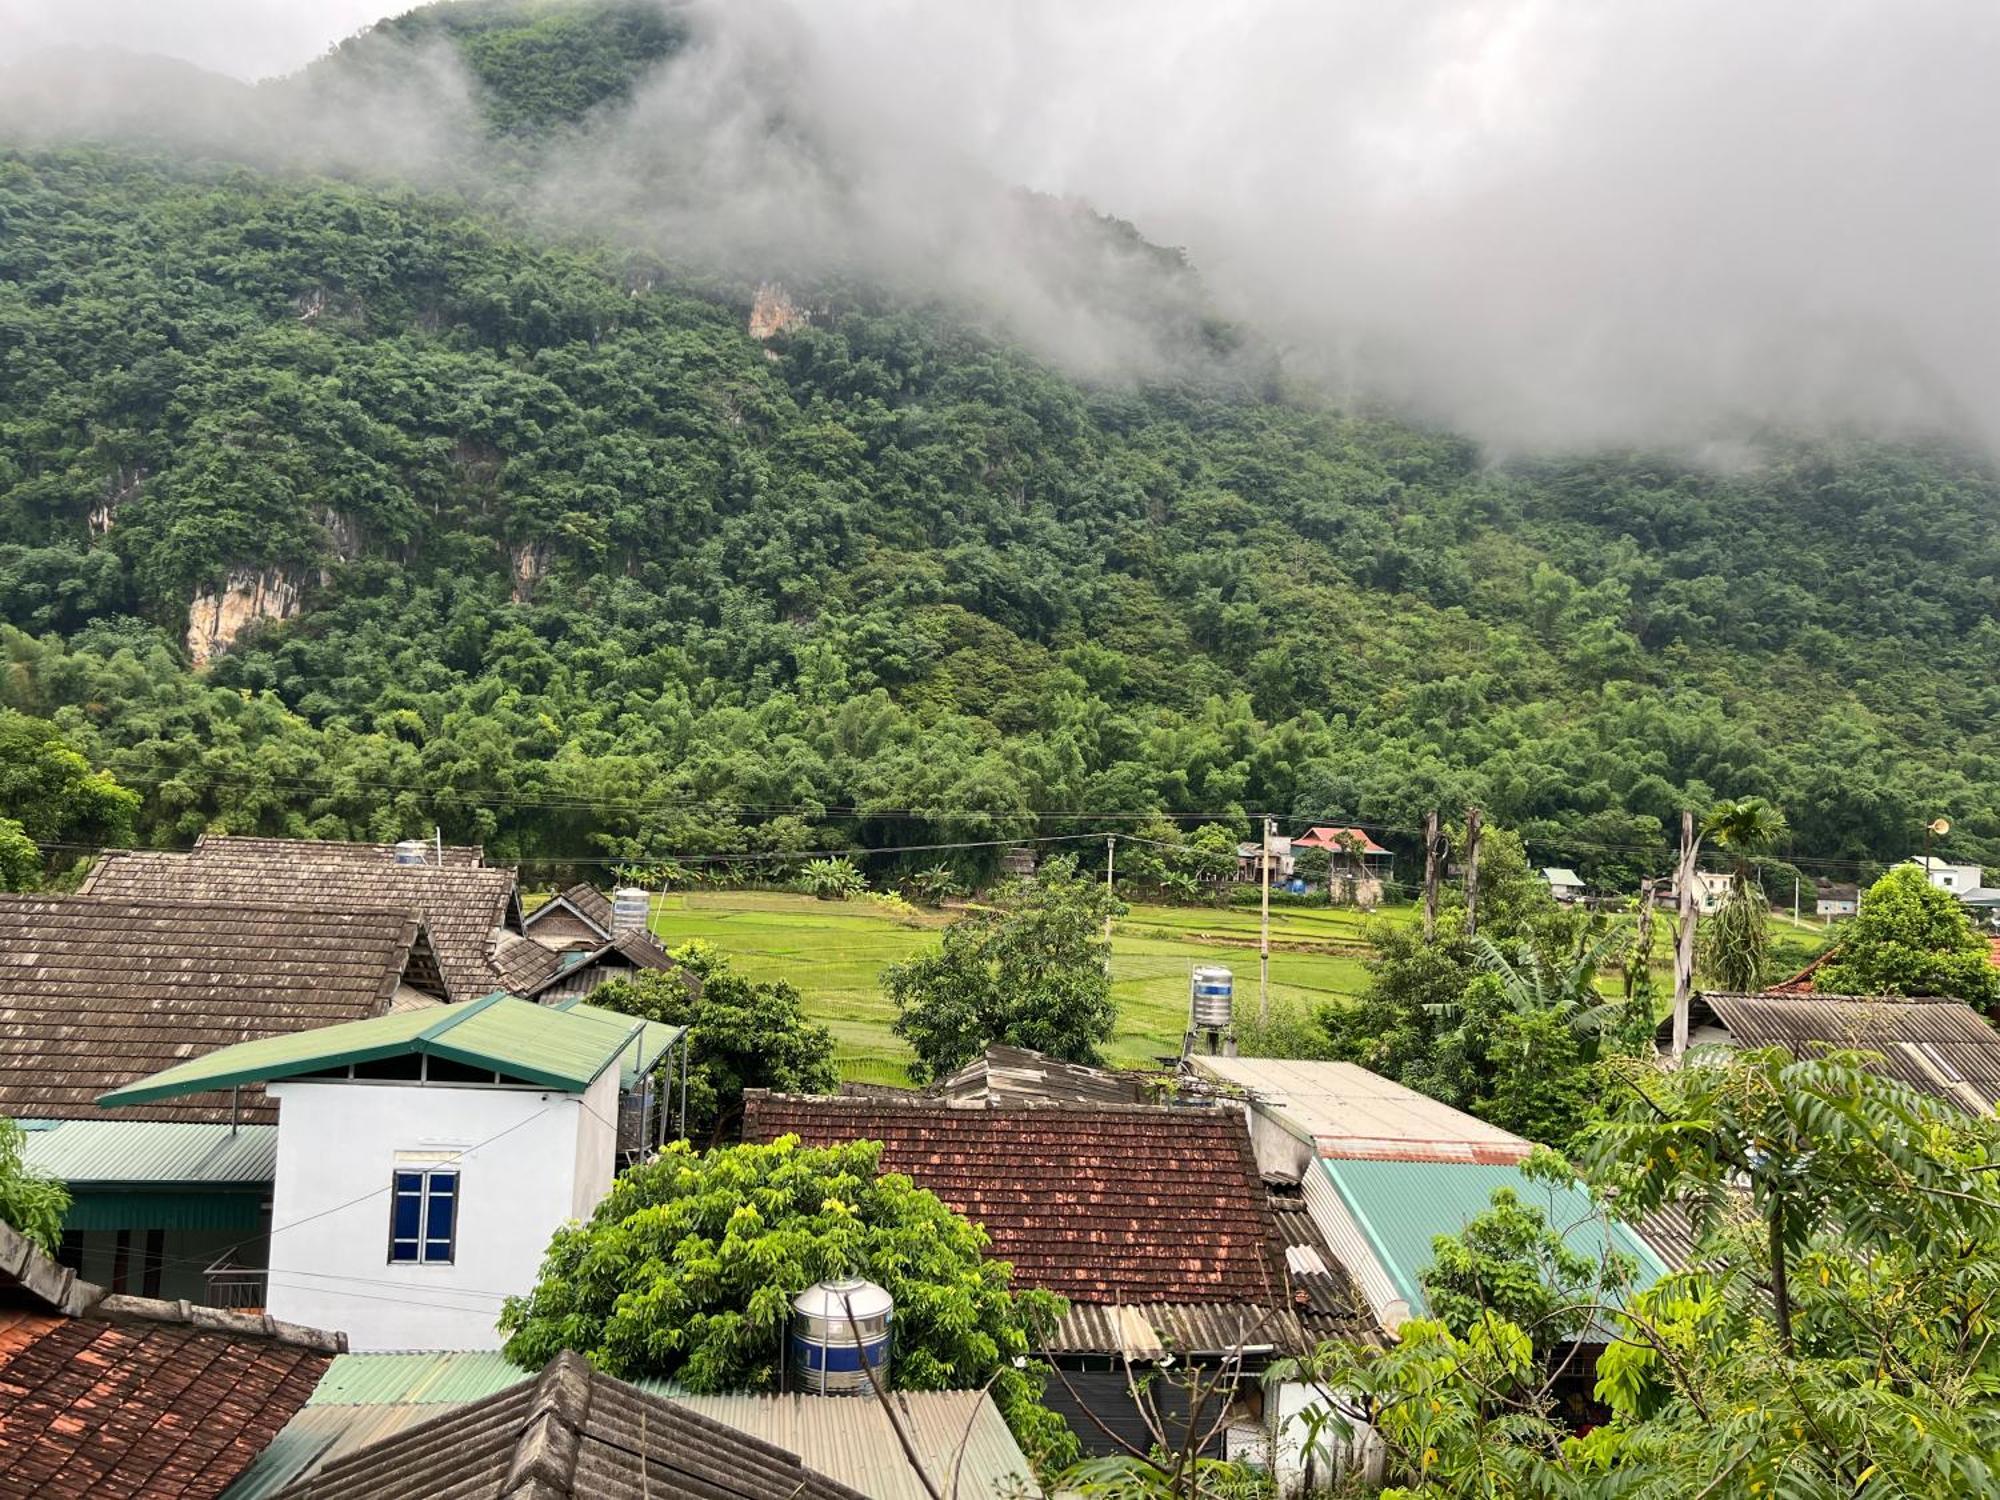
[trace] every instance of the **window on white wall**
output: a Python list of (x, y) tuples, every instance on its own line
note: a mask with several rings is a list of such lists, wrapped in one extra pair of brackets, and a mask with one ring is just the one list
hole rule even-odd
[(392, 1263), (449, 1264), (454, 1260), (458, 1174), (456, 1170), (397, 1169), (393, 1175), (391, 1234), (389, 1259)]

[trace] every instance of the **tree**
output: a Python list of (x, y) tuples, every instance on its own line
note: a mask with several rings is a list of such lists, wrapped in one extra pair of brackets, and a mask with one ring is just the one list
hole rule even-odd
[(1782, 812), (1760, 797), (1716, 803), (1701, 824), (1705, 839), (1733, 855), (1729, 890), (1715, 912), (1700, 925), (1700, 968), (1705, 979), (1724, 991), (1747, 992), (1759, 989), (1769, 964), (1768, 903), (1756, 874), (1755, 858), (1783, 837), (1788, 828)]
[(647, 971), (602, 986), (590, 996), (590, 1003), (637, 1017), (689, 1028), (688, 1127), (691, 1138), (717, 1139), (740, 1119), (743, 1091), (752, 1087), (813, 1094), (832, 1091), (838, 1084), (831, 1031), (805, 1017), (801, 994), (786, 980), (754, 982), (735, 970), (725, 955), (708, 943), (695, 941), (671, 951), (678, 966), (700, 982), (692, 991), (681, 971)]
[(1845, 925), (1838, 949), (1814, 976), (1817, 987), (1829, 993), (1949, 996), (1993, 1013), (2000, 1009), (2000, 972), (1989, 962), (1987, 945), (1952, 894), (1932, 886), (1921, 868), (1904, 864), (1889, 871), (1868, 890), (1855, 917)]
[(130, 844), (141, 799), (106, 772), (93, 772), (87, 760), (63, 736), (54, 724), (0, 707), (0, 815), (0, 889), (28, 890), (38, 883), (42, 860), (35, 846), (47, 846), (56, 863), (73, 863), (99, 846)]
[(893, 1030), (916, 1050), (913, 1075), (921, 1082), (949, 1074), (995, 1042), (1041, 1050), (1066, 1061), (1095, 1064), (1115, 1022), (1103, 929), (1106, 918), (1125, 908), (1096, 881), (1079, 873), (1074, 859), (1059, 857), (1047, 861), (1034, 879), (1012, 883), (997, 896), (995, 906), (978, 909), (946, 929), (938, 945), (927, 953), (883, 970), (884, 989), (898, 1010)]
[(822, 900), (846, 900), (866, 889), (866, 883), (859, 870), (846, 858), (813, 859), (804, 866), (800, 882), (809, 893)]
[(13, 1227), (41, 1249), (53, 1254), (60, 1242), (64, 1217), (72, 1199), (63, 1182), (34, 1172), (25, 1162), (26, 1133), (15, 1121), (0, 1116), (0, 1221)]
[(996, 1402), (1032, 1460), (1060, 1464), (1075, 1458), (1075, 1439), (1038, 1401), (1044, 1377), (1037, 1366), (1017, 1367), (1036, 1346), (1033, 1332), (1060, 1315), (1061, 1301), (1042, 1292), (1010, 1292), (1008, 1266), (986, 1257), (986, 1233), (899, 1174), (881, 1173), (879, 1141), (807, 1149), (789, 1135), (774, 1143), (695, 1151), (684, 1142), (620, 1176), (587, 1223), (557, 1230), (532, 1293), (508, 1299), (500, 1318), (508, 1359), (531, 1370), (568, 1347), (620, 1378), (668, 1378), (697, 1393), (777, 1390), (791, 1300), (819, 1280), (860, 1275), (880, 1284), (895, 1301), (891, 1386), (917, 1390), (977, 1388), (990, 1381)]

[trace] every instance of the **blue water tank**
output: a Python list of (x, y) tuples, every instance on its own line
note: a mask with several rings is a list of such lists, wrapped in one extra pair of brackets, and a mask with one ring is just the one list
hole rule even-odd
[(788, 1348), (791, 1388), (802, 1393), (873, 1396), (875, 1390), (862, 1361), (874, 1370), (876, 1379), (885, 1390), (889, 1385), (893, 1300), (883, 1288), (861, 1278), (817, 1282), (794, 1298)]

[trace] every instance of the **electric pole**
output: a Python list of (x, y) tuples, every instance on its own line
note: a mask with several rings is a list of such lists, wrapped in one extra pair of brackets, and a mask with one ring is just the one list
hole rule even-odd
[(1259, 1001), (1259, 1027), (1267, 1027), (1269, 1021), (1270, 901), (1273, 855), (1272, 851), (1276, 820), (1267, 817), (1263, 820), (1261, 866), (1261, 923)]
[(1425, 940), (1430, 942), (1435, 936), (1438, 899), (1439, 865), (1439, 814), (1434, 808), (1425, 816), (1424, 833), (1426, 857), (1423, 902), (1423, 928)]
[(1107, 839), (1107, 849), (1105, 883), (1107, 898), (1107, 908), (1104, 921), (1104, 940), (1107, 946), (1107, 972), (1109, 965), (1109, 948), (1112, 930), (1112, 915), (1109, 904), (1115, 900), (1114, 875), (1116, 835), (1109, 835)]
[(1681, 847), (1676, 883), (1678, 908), (1671, 1060), (1677, 1065), (1682, 1059), (1688, 1046), (1694, 963), (1696, 915), (1694, 890), (1699, 843), (1692, 810), (1683, 810), (1681, 826)]
[(1466, 902), (1466, 934), (1468, 938), (1477, 934), (1477, 919), (1478, 853), (1484, 815), (1479, 808), (1473, 807), (1467, 809), (1466, 826), (1465, 884)]
[(1636, 991), (1638, 975), (1650, 968), (1654, 918), (1656, 879), (1649, 877), (1641, 880), (1635, 946), (1637, 964), (1641, 967), (1636, 971), (1628, 964), (1625, 989), (1628, 1001)]

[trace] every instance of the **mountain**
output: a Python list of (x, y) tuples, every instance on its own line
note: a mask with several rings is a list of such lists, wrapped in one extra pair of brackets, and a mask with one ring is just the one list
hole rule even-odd
[(648, 4), (438, 6), (383, 25), (277, 89), (328, 91), (452, 48), (494, 156), (471, 156), (455, 192), (118, 144), (11, 147), (0, 167), (0, 704), (57, 720), (88, 755), (146, 794), (144, 836), (167, 843), (207, 829), (384, 838), (430, 828), (529, 860), (925, 845), (1128, 829), (1145, 813), (1237, 822), (1256, 812), (1384, 826), (1405, 849), (1425, 808), (1477, 802), (1557, 862), (1619, 882), (1661, 868), (1664, 830), (1684, 801), (1761, 793), (1787, 809), (1807, 874), (1906, 855), (1928, 816), (1951, 814), (1955, 857), (2000, 862), (2000, 482), (1985, 459), (1947, 447), (1767, 433), (1726, 468), (1643, 452), (1497, 462), (1453, 434), (1331, 405), (1203, 307), (1183, 259), (1084, 209), (1021, 195), (1007, 203), (1088, 267), (1063, 295), (1154, 323), (1180, 355), (1140, 376), (1066, 373), (966, 306), (864, 271), (700, 262), (550, 219), (521, 187), (525, 152), (578, 151), (648, 83), (671, 86), (690, 23)]

